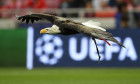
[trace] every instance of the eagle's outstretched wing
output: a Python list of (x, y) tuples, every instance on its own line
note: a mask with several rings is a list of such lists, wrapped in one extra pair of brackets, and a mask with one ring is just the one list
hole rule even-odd
[(51, 23), (55, 23), (53, 22), (59, 17), (57, 16), (56, 16), (48, 14), (42, 14), (38, 13), (36, 14), (32, 14), (21, 16), (19, 16), (15, 14), (15, 16), (17, 19), (22, 21), (23, 23), (25, 21), (27, 24), (31, 21), (33, 24), (35, 21), (42, 20), (47, 20), (51, 22)]
[[(35, 13), (37, 14), (32, 14), (21, 16), (19, 16), (15, 14), (15, 17), (22, 22), (24, 22), (28, 24), (29, 22), (34, 23), (35, 21), (42, 20), (46, 20), (52, 23), (53, 24), (57, 24), (58, 26), (60, 22), (60, 24), (63, 22), (67, 20), (70, 20), (62, 17), (61, 17), (53, 15), (47, 14)], [(61, 32), (61, 34), (66, 35), (77, 34), (78, 32), (72, 29), (67, 28), (59, 27), (59, 29)]]
[(27, 24), (31, 21), (33, 23), (36, 21), (44, 19), (42, 18), (30, 15), (21, 16), (15, 15), (15, 16), (17, 19), (22, 21), (23, 23), (25, 21)]

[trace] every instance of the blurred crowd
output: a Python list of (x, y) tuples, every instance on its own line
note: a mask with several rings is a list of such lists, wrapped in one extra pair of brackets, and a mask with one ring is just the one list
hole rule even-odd
[[(116, 19), (116, 27), (121, 28), (121, 27), (125, 28), (134, 27), (140, 27), (140, 12), (139, 14), (140, 6), (140, 0), (0, 0), (0, 10), (3, 10), (0, 12), (0, 16), (1, 18), (5, 18), (8, 16), (5, 16), (8, 11), (9, 9), (13, 10), (28, 9), (44, 9), (46, 10), (50, 8), (57, 8), (62, 10), (63, 11), (68, 11), (69, 8), (85, 8), (87, 10), (86, 13), (82, 14), (84, 12), (78, 11), (77, 10), (77, 13), (71, 13), (73, 14), (62, 13), (62, 16), (67, 17), (79, 17), (79, 14), (76, 14), (78, 13), (81, 12), (80, 18), (81, 17), (115, 17)], [(4, 11), (7, 11), (6, 13), (2, 12)], [(45, 11), (44, 12), (45, 14)]]
[(3, 9), (18, 9), (31, 8), (47, 8), (47, 4), (46, 4), (45, 0), (0, 0), (0, 8)]

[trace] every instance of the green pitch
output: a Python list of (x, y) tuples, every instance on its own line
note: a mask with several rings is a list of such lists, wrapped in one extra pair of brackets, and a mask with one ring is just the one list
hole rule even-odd
[(140, 84), (140, 68), (42, 68), (30, 70), (26, 70), (25, 68), (0, 68), (0, 84)]

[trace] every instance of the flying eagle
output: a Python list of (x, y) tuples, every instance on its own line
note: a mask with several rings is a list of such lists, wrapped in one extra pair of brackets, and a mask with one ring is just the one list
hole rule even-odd
[(15, 14), (15, 16), (17, 19), (22, 21), (23, 23), (24, 21), (28, 24), (30, 22), (34, 23), (35, 21), (42, 20), (46, 20), (52, 23), (54, 25), (50, 28), (45, 28), (40, 31), (40, 33), (53, 34), (58, 34), (69, 35), (81, 33), (91, 37), (94, 40), (96, 47), (99, 59), (99, 62), (101, 57), (99, 53), (99, 52), (96, 42), (95, 38), (96, 39), (98, 39), (103, 40), (110, 45), (110, 43), (105, 40), (108, 40), (114, 42), (125, 48), (125, 46), (123, 45), (114, 38), (113, 37), (111, 33), (107, 32), (106, 31), (104, 28), (100, 27), (100, 23), (98, 22), (94, 22), (91, 20), (87, 22), (82, 23), (76, 22), (75, 22), (72, 20), (65, 18), (61, 17), (48, 14), (42, 14), (38, 13), (36, 14), (32, 14), (21, 16), (19, 16)]

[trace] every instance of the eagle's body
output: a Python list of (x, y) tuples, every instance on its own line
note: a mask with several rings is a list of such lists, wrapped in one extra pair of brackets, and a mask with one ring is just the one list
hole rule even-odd
[[(111, 33), (107, 32), (106, 31), (106, 30), (100, 27), (100, 23), (91, 21), (91, 20), (87, 22), (81, 23), (72, 21), (72, 20), (65, 18), (61, 17), (48, 14), (30, 14), (32, 15), (19, 16), (15, 15), (18, 19), (19, 20), (23, 21), (21, 22), (26, 21), (26, 23), (29, 23), (30, 20), (33, 24), (35, 20), (36, 21), (41, 20), (46, 20), (50, 21), (53, 25), (52, 28), (47, 28), (43, 29), (40, 31), (41, 33), (54, 34), (59, 34), (68, 35), (80, 33), (84, 34), (88, 36), (92, 37), (92, 38), (94, 41), (96, 45), (96, 42), (94, 38), (99, 39), (105, 40), (109, 40), (114, 42), (124, 47), (126, 47), (120, 43), (114, 38), (113, 37)], [(98, 54), (99, 56), (99, 52), (97, 46), (97, 44), (96, 46)], [(100, 55), (99, 58), (100, 60)]]

